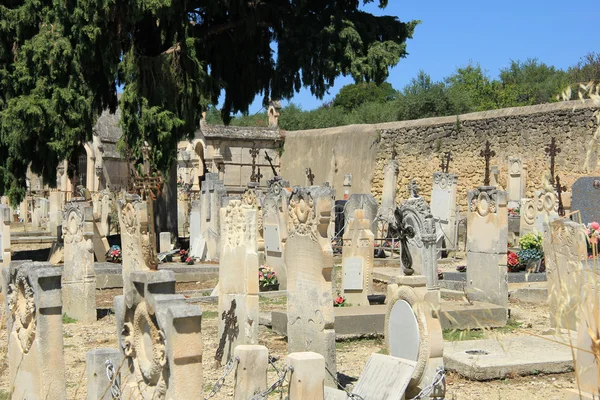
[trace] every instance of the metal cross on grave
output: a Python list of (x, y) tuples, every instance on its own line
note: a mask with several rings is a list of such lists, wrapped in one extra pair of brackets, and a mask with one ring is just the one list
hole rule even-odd
[(419, 188), (415, 180), (413, 178), (413, 181), (412, 179), (407, 187), (409, 191), (410, 195), (410, 196), (414, 198), (419, 197), (418, 192), (419, 192)]
[(258, 156), (259, 152), (259, 151), (256, 147), (255, 143), (253, 143), (253, 147), (249, 150), (249, 152), (252, 158), (252, 173), (250, 177), (250, 181), (253, 182), (259, 182), (260, 179), (256, 173), (256, 157)]
[(391, 158), (392, 160), (396, 160), (398, 154), (397, 151), (395, 144), (394, 146), (392, 146)]
[(263, 176), (263, 175), (260, 170), (260, 167), (257, 168), (258, 171), (256, 175), (256, 182), (259, 183), (260, 183), (260, 181)]
[(440, 166), (441, 170), (441, 172), (446, 173), (450, 172), (449, 171), (449, 164), (453, 159), (449, 150), (447, 153), (446, 151), (444, 155), (442, 158)]
[(561, 186), (560, 181), (560, 179), (558, 175), (556, 175), (555, 184), (558, 200), (558, 212), (559, 216), (564, 217), (565, 213), (564, 206), (562, 200), (562, 193), (566, 191), (567, 190), (566, 186)]
[(308, 179), (311, 186), (314, 184), (314, 179), (315, 177), (313, 173), (311, 168), (306, 168), (305, 173), (306, 171), (306, 176)]
[(152, 200), (156, 200), (156, 195), (160, 193), (163, 182), (162, 175), (159, 171), (154, 177), (151, 173), (151, 166), (149, 156), (149, 152), (150, 148), (146, 142), (141, 150), (143, 158), (142, 172), (141, 176), (136, 173), (133, 179), (133, 190), (141, 195), (145, 201), (149, 196)]
[(485, 158), (485, 169), (484, 182), (484, 186), (489, 186), (490, 184), (490, 159), (496, 155), (495, 151), (491, 150), (489, 140), (487, 140), (485, 145), (485, 149), (480, 152), (480, 156)]
[(278, 176), (277, 172), (272, 162), (273, 160), (269, 155), (265, 149), (265, 159), (269, 164), (272, 170), (274, 178), (276, 176)]
[(555, 177), (554, 173), (555, 167), (555, 158), (561, 151), (561, 149), (556, 146), (556, 141), (555, 137), (552, 137), (551, 142), (549, 146), (547, 146), (545, 150), (547, 155), (550, 156), (550, 184), (554, 185), (555, 183)]
[(414, 238), (415, 234), (414, 228), (410, 225), (406, 223), (404, 212), (399, 209), (395, 209), (395, 223), (389, 227), (391, 235), (399, 239), (401, 244), (401, 261), (403, 268), (404, 275), (410, 276), (414, 274), (412, 258), (408, 245), (408, 240)]

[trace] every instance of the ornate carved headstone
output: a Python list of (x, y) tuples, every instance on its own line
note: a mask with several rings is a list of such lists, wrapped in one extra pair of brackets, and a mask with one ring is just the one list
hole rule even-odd
[(372, 274), (374, 259), (374, 235), (370, 230), (369, 221), (364, 218), (364, 210), (355, 210), (354, 215), (344, 233), (342, 254), (343, 282), (344, 297), (348, 303), (354, 306), (368, 306), (369, 302), (367, 296), (372, 294)]
[[(434, 220), (429, 206), (420, 195), (418, 197), (418, 188), (414, 184), (411, 191), (411, 197), (403, 203), (396, 211), (396, 222), (393, 231), (406, 236), (404, 240), (405, 244), (402, 248), (403, 253), (409, 252), (402, 256), (403, 263), (406, 264), (404, 260), (410, 256), (412, 263), (411, 269), (418, 275), (422, 275), (426, 277), (427, 285), (427, 289), (438, 289), (436, 240), (437, 240)], [(405, 275), (413, 275), (406, 271), (407, 266), (404, 264), (404, 271)]]
[(514, 208), (520, 206), (521, 202), (521, 199), (525, 198), (526, 194), (527, 167), (521, 158), (513, 157), (508, 157), (508, 178), (507, 182), (508, 202), (508, 208)]
[(96, 276), (94, 268), (94, 250), (92, 239), (94, 232), (94, 222), (92, 205), (83, 199), (76, 199), (66, 204), (63, 220), (64, 262), (63, 273), (63, 305), (64, 313), (71, 317), (83, 322), (88, 323), (96, 321)]
[(6, 328), (8, 335), (8, 363), (11, 399), (43, 400), (47, 399), (66, 400), (65, 366), (63, 344), (61, 284), (61, 269), (54, 267), (50, 264), (27, 261), (13, 262), (2, 270), (2, 292), (5, 296), (5, 308)]
[(239, 200), (230, 200), (227, 206), (221, 208), (221, 243), (219, 277), (219, 322), (218, 331), (219, 343), (215, 358), (218, 363), (227, 362), (232, 358), (234, 349), (238, 345), (245, 345), (258, 344), (259, 301), (258, 296), (259, 288), (257, 238), (257, 210), (250, 205), (246, 204)]
[(276, 272), (281, 291), (287, 289), (287, 275), (284, 257), (286, 244), (288, 236), (287, 228), (289, 196), (290, 196), (289, 182), (277, 179), (270, 182), (269, 188), (265, 196), (262, 209), (263, 229), (265, 248), (265, 256), (266, 264)]
[(474, 300), (485, 301), (505, 307), (508, 307), (507, 258), (506, 249), (508, 238), (508, 220), (506, 192), (497, 190), (493, 187), (481, 187), (468, 193), (467, 234), (467, 287), (470, 298)]
[(318, 188), (294, 187), (289, 203), (288, 230), (285, 258), (288, 276), (287, 328), (288, 342), (288, 353), (311, 351), (324, 355), (328, 367), (332, 373), (336, 372), (334, 317), (332, 287), (324, 275), (325, 269), (329, 269), (332, 262), (331, 247), (323, 246), (323, 242), (329, 242), (326, 233), (330, 217), (325, 210), (331, 210), (332, 190), (326, 187)]
[(196, 399), (199, 393), (203, 393), (201, 309), (197, 306), (187, 304), (183, 295), (175, 294), (175, 280), (173, 271), (163, 270), (159, 271), (132, 272), (130, 276), (131, 284), (122, 296), (115, 297), (115, 315), (117, 323), (117, 334), (119, 346), (125, 358), (121, 371), (121, 399), (134, 398), (143, 400), (166, 399)]
[(262, 208), (263, 198), (264, 197), (262, 191), (258, 187), (258, 183), (250, 182), (247, 188), (242, 195), (242, 203), (251, 207), (257, 211), (257, 221), (256, 225), (258, 246), (258, 251), (264, 251), (264, 240)]
[(523, 236), (529, 233), (534, 232), (542, 233), (544, 229), (544, 225), (553, 221), (559, 217), (558, 212), (558, 200), (556, 194), (553, 192), (538, 192), (535, 199), (529, 199), (525, 198), (521, 200), (520, 217), (520, 235)]
[(205, 260), (218, 260), (220, 225), (220, 209), (223, 204), (223, 200), (227, 193), (223, 182), (219, 180), (219, 173), (207, 173), (205, 180), (202, 184), (201, 189), (201, 210), (200, 237), (190, 242), (192, 246), (191, 251), (191, 256)]
[(456, 204), (457, 186), (457, 176), (453, 174), (438, 172), (433, 173), (433, 182), (431, 198), (431, 213), (435, 222), (437, 247), (441, 248), (443, 244), (446, 249), (456, 249), (456, 216), (457, 208)]

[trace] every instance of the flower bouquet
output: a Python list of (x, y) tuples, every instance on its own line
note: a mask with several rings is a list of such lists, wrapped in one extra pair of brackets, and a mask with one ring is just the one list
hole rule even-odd
[(277, 276), (275, 271), (270, 267), (266, 265), (261, 265), (259, 268), (259, 284), (262, 291), (271, 291), (279, 289), (279, 284)]
[(338, 297), (334, 299), (334, 307), (342, 307), (346, 306), (346, 301), (344, 297), (342, 296), (338, 296)]
[(120, 247), (117, 245), (113, 245), (108, 251), (106, 254), (106, 260), (107, 262), (116, 263), (121, 263), (122, 261), (122, 256)]

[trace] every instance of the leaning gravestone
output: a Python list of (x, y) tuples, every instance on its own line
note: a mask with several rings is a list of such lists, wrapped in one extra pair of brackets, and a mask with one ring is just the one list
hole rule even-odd
[(581, 216), (581, 221), (585, 224), (596, 221), (596, 222), (600, 222), (600, 176), (595, 177), (584, 177), (577, 179), (572, 186), (571, 211), (579, 211)]
[(2, 292), (6, 295), (5, 302), (6, 330), (8, 334), (8, 365), (11, 388), (11, 399), (43, 400), (47, 399), (66, 400), (65, 364), (64, 359), (62, 320), (61, 269), (46, 263), (25, 261), (23, 262), (13, 262), (2, 270)]

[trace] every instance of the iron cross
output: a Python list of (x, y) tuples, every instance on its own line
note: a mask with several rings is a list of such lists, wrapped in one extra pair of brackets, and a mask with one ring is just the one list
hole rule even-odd
[(546, 153), (546, 154), (550, 156), (550, 182), (553, 186), (555, 183), (555, 177), (554, 173), (555, 167), (555, 158), (561, 151), (561, 149), (556, 146), (556, 142), (555, 137), (552, 137), (550, 145), (545, 149)]
[(418, 197), (419, 188), (415, 180), (411, 180), (408, 186), (408, 189), (411, 197)]
[(272, 159), (268, 154), (266, 150), (265, 151), (265, 158), (269, 163), (272, 170), (274, 176), (278, 176), (277, 172), (274, 166), (273, 167)]
[(449, 171), (449, 162), (453, 160), (450, 151), (446, 152), (442, 158), (440, 166), (441, 170), (441, 172), (446, 173), (450, 172)]
[(311, 186), (314, 184), (314, 179), (315, 177), (313, 173), (312, 172), (311, 168), (306, 168), (306, 177), (307, 177), (309, 181)]
[(408, 240), (414, 238), (415, 234), (414, 228), (406, 223), (404, 214), (398, 207), (395, 211), (395, 224), (390, 227), (391, 233), (400, 240), (401, 246), (401, 263), (403, 267), (403, 271), (405, 275), (410, 276), (414, 274), (414, 271), (412, 267), (413, 262), (408, 245)]
[(259, 166), (258, 168), (258, 172), (256, 176), (257, 181), (256, 182), (260, 183), (260, 181), (263, 176), (261, 173), (260, 168)]
[(560, 182), (560, 178), (557, 174), (555, 180), (556, 181), (556, 185), (555, 187), (557, 192), (558, 202), (558, 212), (559, 216), (564, 217), (565, 213), (564, 206), (562, 200), (562, 193), (566, 191), (567, 190), (566, 186), (561, 186)]
[(485, 149), (480, 152), (480, 156), (485, 158), (485, 169), (484, 182), (484, 186), (489, 186), (490, 182), (490, 159), (496, 155), (495, 151), (491, 150), (489, 140), (487, 140), (485, 145)]
[(252, 173), (250, 177), (251, 182), (258, 182), (260, 178), (258, 176), (256, 173), (256, 157), (258, 156), (259, 152), (259, 151), (256, 147), (255, 143), (253, 143), (253, 147), (249, 150), (249, 152), (252, 158)]

